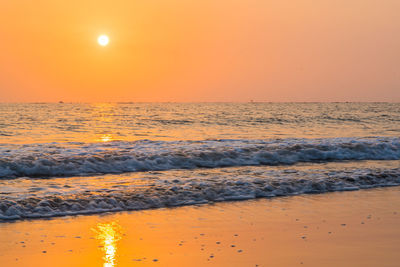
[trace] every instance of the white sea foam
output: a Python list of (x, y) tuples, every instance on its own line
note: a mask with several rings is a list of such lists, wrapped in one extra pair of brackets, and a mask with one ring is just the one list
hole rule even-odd
[(180, 169), (213, 168), (217, 167), (259, 165), (289, 165), (301, 162), (322, 162), (352, 160), (395, 160), (400, 159), (400, 138), (377, 137), (375, 138), (342, 138), (308, 139), (256, 140), (216, 140), (194, 141), (152, 141), (146, 140), (131, 142), (118, 141), (105, 143), (59, 143), (12, 145), (0, 145), (0, 177), (4, 178), (21, 177), (38, 177), (71, 176), (146, 171)]
[[(2, 181), (0, 185), (4, 190), (0, 195), (0, 220), (9, 220), (95, 213), (114, 211), (136, 210), (206, 203), (221, 201), (239, 200), (269, 197), (354, 190), (386, 186), (400, 185), (400, 168), (387, 167), (367, 168), (355, 165), (351, 168), (347, 168), (344, 163), (330, 163), (324, 168), (319, 164), (313, 167), (308, 166), (276, 167), (247, 167), (167, 171), (163, 172), (147, 172), (132, 174), (89, 177), (82, 177), (39, 179), (20, 178)], [(398, 162), (394, 161), (392, 166), (398, 166)], [(372, 162), (364, 165), (371, 166)]]

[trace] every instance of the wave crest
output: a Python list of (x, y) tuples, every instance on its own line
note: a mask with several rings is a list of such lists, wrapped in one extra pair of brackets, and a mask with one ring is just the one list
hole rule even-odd
[(106, 143), (63, 143), (16, 145), (0, 145), (0, 177), (4, 178), (27, 177), (81, 176), (88, 175), (160, 170), (180, 169), (211, 168), (234, 166), (281, 165), (289, 165), (301, 162), (322, 162), (352, 160), (400, 160), (400, 139), (396, 138), (376, 137), (378, 138), (348, 138), (314, 139), (252, 140), (216, 140), (194, 141), (153, 141), (145, 140), (133, 142), (126, 142), (118, 141)]
[(325, 170), (315, 171), (311, 173), (299, 171), (269, 171), (257, 176), (253, 175), (247, 176), (240, 175), (214, 176), (204, 180), (204, 177), (182, 178), (172, 176), (168, 179), (159, 179), (146, 186), (127, 188), (123, 190), (103, 190), (83, 191), (78, 193), (45, 195), (5, 196), (0, 197), (0, 220), (14, 220), (28, 218), (36, 218), (95, 213), (144, 209), (199, 204), (222, 201), (241, 200), (266, 197), (285, 196), (305, 194), (355, 190), (378, 187), (400, 185), (400, 168), (392, 169), (358, 169), (351, 171), (341, 171), (329, 172)]

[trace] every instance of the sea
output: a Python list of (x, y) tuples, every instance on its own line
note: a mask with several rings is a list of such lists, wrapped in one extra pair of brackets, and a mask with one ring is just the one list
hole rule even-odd
[(328, 192), (357, 190), (400, 185), (400, 103), (249, 103), (4, 103), (0, 104), (0, 221), (4, 221), (74, 215), (171, 207), (260, 198), (285, 197), (302, 194), (323, 194)]

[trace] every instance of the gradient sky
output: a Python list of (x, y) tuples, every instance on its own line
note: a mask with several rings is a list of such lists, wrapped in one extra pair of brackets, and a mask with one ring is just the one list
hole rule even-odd
[[(190, 1), (186, 0), (98, 0), (94, 1), (30, 0), (0, 0), (0, 102), (71, 101), (85, 102), (102, 101), (344, 101), (400, 101), (400, 0), (213, 0)], [(98, 46), (96, 39), (101, 34), (108, 34), (111, 43), (105, 47)]]

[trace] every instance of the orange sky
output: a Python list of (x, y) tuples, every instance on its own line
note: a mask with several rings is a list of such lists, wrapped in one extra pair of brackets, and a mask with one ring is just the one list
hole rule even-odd
[[(199, 1), (177, 0), (120, 0), (72, 1), (52, 0), (0, 0), (0, 102), (51, 101), (244, 101), (254, 100), (259, 101), (400, 101), (400, 0), (264, 0), (203, 0)], [(110, 44), (105, 47), (98, 46), (96, 39), (101, 33), (110, 36)]]

